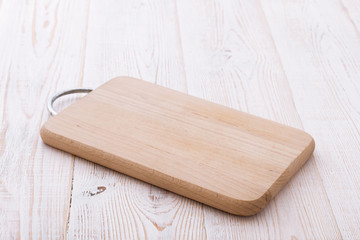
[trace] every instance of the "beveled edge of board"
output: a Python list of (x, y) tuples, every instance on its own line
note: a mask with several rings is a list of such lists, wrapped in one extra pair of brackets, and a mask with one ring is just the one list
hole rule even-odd
[[(42, 127), (40, 131), (41, 137), (46, 144), (59, 149), (70, 153), (93, 162), (109, 168), (173, 192), (213, 207), (236, 215), (247, 216), (253, 215), (261, 211), (267, 204), (282, 188), (290, 179), (303, 165), (309, 158), (313, 152), (315, 147), (315, 142), (311, 135), (301, 130), (296, 129), (309, 137), (309, 143), (299, 155), (293, 160), (282, 174), (273, 183), (270, 188), (259, 197), (254, 199), (248, 200), (237, 199), (217, 193), (186, 181), (169, 176), (159, 171), (145, 167), (141, 165), (120, 157), (71, 139), (58, 134), (49, 127), (51, 120), (57, 118), (55, 116), (47, 121)], [(106, 84), (114, 80), (119, 80), (124, 78), (133, 79), (128, 77), (119, 77), (111, 79)], [(141, 171), (141, 175), (135, 174)], [(151, 172), (151, 174), (144, 174), (144, 172), (148, 173)]]

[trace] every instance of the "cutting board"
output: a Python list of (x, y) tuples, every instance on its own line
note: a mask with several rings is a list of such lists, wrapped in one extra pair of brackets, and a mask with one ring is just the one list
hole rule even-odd
[(47, 121), (41, 129), (41, 137), (46, 144), (117, 171), (227, 212), (238, 215), (252, 215), (260, 211), (278, 192), (307, 160), (314, 150), (314, 142), (312, 137), (303, 131), (210, 102), (144, 81), (128, 77), (118, 77), (107, 82)]

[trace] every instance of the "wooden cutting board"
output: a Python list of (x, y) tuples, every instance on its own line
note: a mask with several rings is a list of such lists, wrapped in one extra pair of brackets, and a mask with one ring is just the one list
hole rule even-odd
[(44, 142), (52, 146), (117, 171), (230, 213), (241, 215), (252, 215), (260, 211), (279, 191), (305, 162), (314, 150), (314, 142), (311, 136), (305, 132), (194, 97), (140, 80), (127, 77), (119, 77), (109, 81), (47, 121), (41, 129), (41, 136)]

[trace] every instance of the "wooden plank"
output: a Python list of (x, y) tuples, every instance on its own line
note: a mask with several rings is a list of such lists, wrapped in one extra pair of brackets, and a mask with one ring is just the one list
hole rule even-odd
[[(179, 19), (184, 55), (184, 60), (189, 93), (201, 97), (296, 127), (303, 127), (292, 98), (292, 94), (271, 34), (259, 1), (178, 1)], [(216, 212), (212, 209), (204, 209), (204, 218), (207, 235), (222, 238), (237, 236), (241, 238), (254, 238), (287, 239), (295, 237), (300, 239), (309, 238), (341, 238), (340, 234), (320, 178), (314, 159), (310, 159), (293, 179), (261, 213), (253, 217), (244, 219), (225, 215)], [(219, 224), (225, 222), (229, 224)]]
[(1, 123), (0, 132), (0, 239), (7, 239), (58, 239), (63, 238), (67, 225), (71, 186), (73, 157), (60, 151), (55, 150), (46, 146), (42, 142), (39, 135), (40, 125), (49, 117), (45, 104), (50, 93), (62, 88), (77, 85), (79, 80), (82, 56), (81, 51), (84, 41), (87, 12), (85, 1), (74, 4), (69, 1), (38, 2), (34, 1), (0, 1), (0, 31), (3, 35), (0, 39), (0, 119)]
[(263, 6), (273, 34), (275, 43), (291, 87), (298, 112), (306, 129), (313, 134), (318, 143), (315, 159), (320, 175), (342, 235), (346, 240), (360, 237), (360, 179), (359, 175), (360, 167), (358, 159), (360, 155), (360, 93), (360, 60), (360, 35), (357, 27), (358, 19), (354, 18), (359, 15), (348, 14), (360, 9), (358, 1), (350, 5), (350, 1), (344, 1), (347, 6), (347, 12), (341, 1), (318, 1), (314, 3), (306, 2), (293, 3), (282, 1), (275, 1), (269, 2), (263, 1)]

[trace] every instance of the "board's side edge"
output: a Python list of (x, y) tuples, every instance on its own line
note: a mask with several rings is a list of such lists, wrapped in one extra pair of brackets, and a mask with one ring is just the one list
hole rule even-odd
[(40, 133), (41, 137), (46, 144), (53, 147), (64, 151), (106, 167), (130, 176), (145, 182), (147, 182), (175, 193), (200, 202), (210, 206), (232, 214), (244, 216), (251, 216), (261, 211), (266, 205), (270, 199), (265, 196), (252, 200), (247, 200), (237, 199), (214, 192), (191, 183), (173, 177), (141, 165), (136, 163), (131, 162), (118, 156), (105, 152), (82, 143), (65, 137), (57, 133), (50, 128), (46, 122), (41, 128)]

